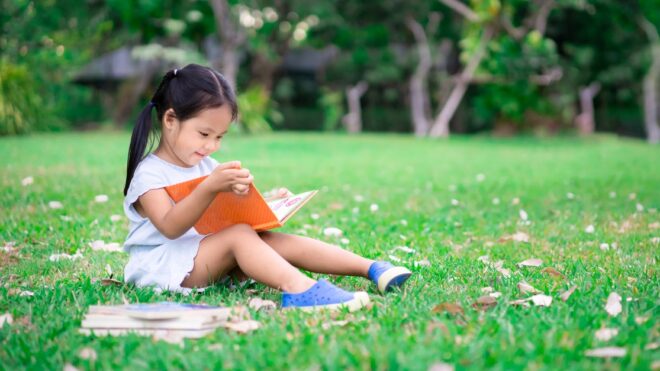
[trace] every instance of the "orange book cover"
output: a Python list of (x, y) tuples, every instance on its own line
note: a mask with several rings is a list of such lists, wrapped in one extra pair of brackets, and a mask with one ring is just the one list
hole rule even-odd
[[(252, 183), (247, 195), (240, 196), (230, 192), (220, 192), (199, 219), (194, 226), (199, 234), (209, 234), (214, 233), (234, 224), (247, 224), (257, 231), (263, 231), (280, 227), (308, 201), (318, 192), (311, 191), (267, 202)], [(174, 202), (179, 202), (191, 193), (207, 176), (203, 176), (184, 182), (164, 187), (166, 191)]]

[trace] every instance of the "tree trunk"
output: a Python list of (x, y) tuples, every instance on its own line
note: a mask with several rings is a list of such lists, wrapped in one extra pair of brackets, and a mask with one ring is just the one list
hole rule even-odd
[(156, 74), (159, 64), (157, 61), (151, 60), (147, 64), (143, 72), (136, 78), (125, 81), (120, 84), (115, 97), (115, 105), (113, 113), (113, 122), (118, 129), (123, 128), (130, 118), (133, 110), (137, 104)]
[(414, 133), (417, 136), (423, 136), (427, 135), (431, 125), (429, 97), (427, 91), (427, 85), (428, 73), (431, 67), (432, 62), (430, 49), (426, 35), (421, 25), (412, 18), (407, 18), (405, 22), (412, 32), (415, 38), (419, 55), (419, 62), (414, 73), (410, 79), (410, 102)]
[(237, 52), (238, 46), (244, 42), (246, 37), (243, 31), (232, 18), (230, 6), (226, 0), (209, 0), (214, 13), (216, 28), (222, 47), (222, 53), (220, 59), (212, 61), (212, 66), (223, 74), (232, 88), (236, 90), (236, 78), (238, 71), (238, 65)]
[(478, 45), (476, 50), (469, 60), (467, 65), (461, 74), (448, 99), (441, 111), (436, 118), (430, 132), (430, 137), (445, 137), (449, 136), (449, 124), (465, 93), (485, 53), (488, 44), (493, 35), (493, 30), (491, 26), (487, 26)]
[(660, 143), (660, 126), (658, 120), (659, 107), (658, 106), (658, 88), (657, 83), (660, 76), (660, 37), (654, 25), (646, 19), (641, 19), (641, 25), (649, 39), (652, 59), (652, 63), (647, 73), (644, 78), (643, 86), (644, 96), (644, 104), (645, 126), (648, 142), (654, 144)]
[(575, 119), (576, 125), (580, 134), (583, 135), (590, 135), (594, 133), (595, 129), (595, 123), (593, 101), (594, 97), (598, 94), (601, 85), (597, 82), (593, 82), (587, 86), (580, 89), (579, 95), (581, 112)]
[(362, 131), (361, 108), (360, 100), (368, 88), (368, 84), (364, 81), (360, 81), (359, 83), (346, 89), (346, 93), (349, 111), (343, 118), (342, 120), (346, 128), (349, 133), (358, 133)]

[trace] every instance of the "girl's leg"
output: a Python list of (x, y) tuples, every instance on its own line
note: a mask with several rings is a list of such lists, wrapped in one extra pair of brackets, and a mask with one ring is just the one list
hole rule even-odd
[(338, 275), (347, 275), (368, 277), (369, 268), (374, 261), (360, 256), (336, 246), (314, 239), (306, 237), (274, 232), (263, 232), (258, 235), (279, 254), (287, 261), (294, 266), (313, 272)]
[(229, 272), (238, 265), (243, 272), (250, 277), (271, 287), (288, 292), (302, 292), (314, 285), (315, 281), (300, 272), (262, 240), (258, 234), (247, 225), (235, 225), (215, 234), (208, 236), (201, 241), (198, 253), (194, 261), (194, 267), (190, 274), (181, 284), (185, 287), (202, 287), (214, 282)]

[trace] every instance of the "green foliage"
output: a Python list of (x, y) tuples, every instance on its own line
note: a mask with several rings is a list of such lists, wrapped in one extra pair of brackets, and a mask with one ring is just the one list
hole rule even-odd
[(244, 130), (250, 133), (259, 133), (271, 131), (271, 122), (275, 124), (281, 122), (281, 114), (272, 106), (268, 93), (265, 88), (258, 86), (252, 86), (238, 95), (237, 99), (239, 108), (239, 122)]
[(319, 100), (319, 105), (323, 111), (323, 131), (331, 131), (335, 130), (340, 126), (340, 122), (344, 114), (343, 103), (343, 99), (344, 97), (341, 91), (324, 90)]
[(23, 134), (32, 130), (40, 124), (45, 118), (43, 114), (44, 107), (42, 98), (37, 92), (37, 85), (30, 74), (28, 68), (23, 65), (16, 65), (11, 63), (4, 58), (0, 59), (0, 135), (10, 135)]

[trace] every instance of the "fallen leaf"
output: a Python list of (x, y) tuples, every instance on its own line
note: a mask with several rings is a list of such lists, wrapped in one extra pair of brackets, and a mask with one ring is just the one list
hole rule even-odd
[(323, 234), (326, 236), (333, 237), (339, 237), (343, 235), (343, 233), (340, 229), (333, 227), (328, 227), (323, 230)]
[(28, 177), (22, 179), (21, 182), (22, 186), (27, 186), (33, 184), (34, 180), (32, 176), (28, 176)]
[(0, 315), (0, 328), (2, 328), (3, 327), (5, 323), (9, 325), (10, 325), (13, 323), (13, 319), (12, 315), (8, 313), (3, 313), (5, 314)]
[(521, 219), (521, 220), (526, 221), (528, 220), (528, 215), (526, 211), (522, 209), (519, 210), (519, 215)]
[(518, 267), (519, 266), (523, 267), (521, 266), (537, 267), (542, 265), (542, 260), (538, 259), (528, 259), (518, 263)]
[(113, 222), (116, 222), (122, 220), (123, 217), (122, 216), (117, 214), (114, 214), (110, 216), (110, 220)]
[(527, 307), (531, 306), (530, 305), (529, 303), (530, 299), (528, 298), (524, 299), (520, 299), (514, 300), (509, 302), (510, 305), (521, 305)]
[(608, 314), (615, 317), (619, 314), (620, 314), (622, 310), (621, 301), (621, 296), (615, 292), (613, 292), (609, 294), (605, 308)]
[(575, 285), (573, 286), (561, 294), (560, 295), (561, 300), (565, 302), (565, 301), (569, 300), (568, 299), (576, 289), (578, 287)]
[(585, 355), (589, 357), (605, 358), (624, 357), (626, 354), (626, 349), (619, 347), (606, 347), (602, 348), (592, 349), (585, 352)]
[(494, 298), (488, 295), (484, 296), (482, 296), (477, 299), (472, 305), (473, 308), (484, 311), (490, 308), (496, 306), (497, 302), (496, 298)]
[(100, 203), (104, 203), (108, 201), (109, 199), (107, 195), (103, 194), (95, 196), (95, 202)]
[(610, 328), (603, 328), (596, 331), (595, 334), (596, 339), (602, 341), (608, 341), (618, 334), (618, 329)]
[(537, 306), (543, 306), (548, 307), (551, 305), (552, 301), (552, 297), (550, 296), (545, 295), (541, 294), (538, 294), (533, 296), (529, 299)]
[(261, 325), (258, 321), (252, 320), (245, 320), (237, 322), (229, 322), (225, 323), (224, 327), (235, 332), (242, 333), (247, 333), (255, 330), (261, 327)]
[(61, 209), (63, 206), (61, 202), (57, 201), (50, 201), (48, 204), (48, 206), (52, 209)]
[(254, 298), (250, 299), (248, 303), (248, 307), (257, 311), (258, 311), (262, 309), (267, 312), (269, 312), (275, 310), (277, 306), (276, 303), (270, 300), (264, 300), (260, 298)]
[(656, 342), (651, 342), (653, 343), (649, 343), (643, 348), (646, 350), (655, 350), (659, 348), (660, 348), (660, 343)]
[(123, 286), (123, 282), (119, 281), (115, 279), (109, 278), (104, 278), (100, 280), (102, 286), (112, 286), (110, 285), (119, 286)]
[(529, 235), (527, 233), (521, 232), (517, 232), (514, 234), (501, 237), (498, 241), (500, 242), (504, 242), (511, 241), (529, 243), (530, 239)]
[(546, 273), (554, 277), (561, 278), (565, 277), (564, 276), (564, 275), (555, 269), (551, 267), (546, 267), (541, 270), (542, 273)]
[(428, 371), (454, 371), (454, 366), (446, 363), (438, 362), (433, 364), (429, 367)]
[(590, 234), (595, 232), (595, 227), (592, 225), (590, 225), (585, 228), (585, 232)]
[(350, 322), (347, 320), (336, 320), (338, 321), (325, 322), (320, 326), (325, 330), (327, 330), (332, 327), (342, 327), (348, 324)]
[(63, 368), (63, 371), (78, 371), (78, 369), (76, 367), (69, 363), (66, 363)]
[(540, 291), (527, 283), (523, 281), (523, 282), (518, 283), (517, 286), (521, 293), (525, 294), (526, 293), (537, 294), (541, 292), (542, 291)]
[(493, 292), (495, 290), (491, 287), (483, 287), (485, 288), (481, 288), (481, 292), (485, 294), (488, 294)]
[(370, 210), (371, 212), (375, 212), (379, 210), (379, 206), (376, 204), (371, 204), (370, 206)]
[(25, 290), (20, 292), (19, 296), (24, 297), (30, 297), (34, 296), (34, 293), (31, 291)]
[(102, 240), (96, 240), (89, 244), (89, 246), (93, 249), (91, 250), (100, 251), (119, 252), (123, 251), (121, 245), (120, 247), (119, 243), (114, 242), (108, 243), (107, 244)]
[(464, 314), (464, 310), (463, 309), (460, 305), (453, 303), (443, 303), (436, 305), (432, 310), (433, 313), (440, 313), (445, 312), (449, 313), (453, 315), (458, 315), (458, 314), (462, 315)]
[(78, 354), (79, 357), (83, 359), (87, 359), (93, 361), (97, 360), (97, 354), (94, 349), (87, 347), (83, 348), (82, 348)]
[(636, 316), (635, 319), (635, 323), (638, 323), (636, 324), (641, 325), (648, 321), (650, 318), (650, 316)]
[(431, 264), (429, 260), (427, 259), (423, 259), (423, 260), (415, 262), (414, 261), (414, 265), (415, 267), (422, 266), (431, 266)]

